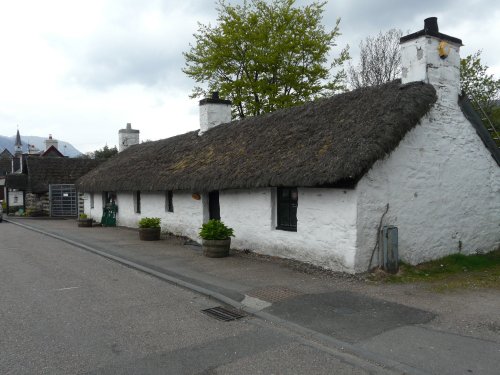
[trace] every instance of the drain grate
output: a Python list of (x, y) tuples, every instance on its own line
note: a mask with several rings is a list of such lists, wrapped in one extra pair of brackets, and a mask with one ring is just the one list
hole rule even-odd
[(219, 306), (218, 307), (210, 308), (202, 310), (201, 311), (206, 314), (212, 317), (222, 321), (230, 321), (242, 318), (246, 316), (241, 313), (234, 310), (230, 310), (226, 308)]

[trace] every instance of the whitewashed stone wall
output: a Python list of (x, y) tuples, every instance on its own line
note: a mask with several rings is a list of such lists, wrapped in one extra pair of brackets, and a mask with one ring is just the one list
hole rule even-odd
[[(118, 206), (117, 225), (134, 228), (137, 228), (139, 220), (143, 217), (157, 217), (161, 218), (162, 231), (184, 236), (199, 240), (198, 235), (199, 229), (202, 224), (202, 204), (201, 200), (193, 200), (191, 192), (173, 191), (173, 212), (168, 212), (166, 204), (166, 193), (162, 192), (141, 192), (141, 213), (135, 213), (134, 193), (130, 192), (125, 192), (117, 193), (116, 202)], [(94, 209), (90, 209), (90, 194), (86, 192), (84, 203), (84, 211), (91, 217), (98, 222), (101, 220), (103, 207), (102, 204), (102, 193), (95, 193), (94, 198)]]
[[(399, 253), (402, 260), (414, 264), (458, 252), (469, 254), (478, 251), (489, 251), (500, 245), (500, 169), (484, 146), (471, 125), (460, 113), (456, 112), (452, 115), (442, 107), (438, 107), (407, 135), (395, 151), (387, 158), (378, 162), (358, 184), (358, 237), (356, 271), (363, 271), (367, 269), (369, 257), (376, 241), (378, 225), (386, 204), (390, 206), (383, 224), (398, 226), (399, 231)], [(442, 116), (439, 122), (435, 120), (440, 111)], [(448, 113), (445, 117), (442, 110)]]
[[(157, 217), (161, 218), (162, 227), (162, 231), (166, 231), (178, 235), (186, 236), (193, 239), (198, 240), (198, 233), (203, 221), (202, 208), (202, 204), (201, 200), (193, 200), (191, 192), (174, 191), (172, 199), (174, 212), (168, 212), (166, 204), (166, 192), (146, 193), (141, 193), (141, 213), (134, 217), (135, 221), (134, 225), (125, 225), (128, 226), (137, 227), (137, 221), (142, 217)], [(125, 222), (122, 218), (122, 212), (119, 212), (120, 219), (120, 223)]]
[[(118, 212), (116, 218), (116, 223), (118, 226), (122, 226), (134, 228), (138, 228), (138, 222), (141, 218), (141, 214), (135, 212), (134, 197), (134, 192), (119, 192), (116, 194), (116, 198), (115, 202), (118, 207)], [(154, 216), (149, 214), (143, 214), (149, 217)], [(141, 198), (141, 207), (143, 203), (142, 195)]]
[(103, 210), (103, 197), (101, 192), (93, 194), (94, 198), (94, 206), (95, 207), (91, 208), (91, 193), (84, 193), (84, 213), (90, 218), (97, 222), (101, 222)]
[[(356, 228), (356, 208), (357, 194), (355, 190), (332, 189), (319, 189), (299, 188), (298, 211), (297, 210), (298, 226), (297, 232), (290, 232), (276, 229), (276, 189), (266, 188), (265, 189), (220, 191), (220, 206), (221, 218), (226, 224), (234, 229), (236, 237), (232, 239), (232, 247), (238, 249), (249, 249), (259, 253), (300, 260), (331, 269), (353, 273), (355, 262)], [(198, 232), (203, 220), (203, 202), (192, 198), (191, 192), (182, 192), (174, 191), (173, 196), (174, 212), (166, 212), (165, 203), (165, 193), (141, 193), (141, 214), (135, 214), (133, 193), (118, 193), (116, 201), (118, 206), (117, 225), (136, 228), (141, 217), (160, 217), (162, 221), (162, 230), (188, 237), (199, 242)], [(102, 194), (95, 193), (94, 209), (90, 210), (90, 200), (86, 193), (85, 212), (99, 222), (102, 214)]]
[(234, 229), (236, 237), (232, 239), (232, 247), (239, 249), (249, 249), (259, 253), (300, 260), (335, 270), (350, 272), (354, 272), (356, 233), (356, 194), (355, 190), (298, 188), (297, 233), (276, 229), (276, 212), (275, 189), (266, 188), (251, 190), (229, 190), (220, 192), (220, 202), (221, 218), (226, 224)]
[[(459, 61), (458, 46), (451, 46), (448, 59), (440, 59), (437, 53), (438, 41), (434, 38), (422, 38), (402, 46), (403, 66), (410, 60), (422, 72), (428, 72), (423, 77), (437, 89), (438, 101), (431, 110), (413, 130), (407, 134), (398, 147), (386, 158), (377, 162), (358, 184), (358, 231), (356, 271), (363, 271), (367, 269), (370, 256), (376, 242), (378, 224), (388, 202), (390, 207), (383, 224), (397, 225), (399, 232), (399, 253), (402, 260), (414, 264), (459, 252), (467, 254), (491, 250), (500, 245), (500, 169), (458, 106), (459, 78), (458, 65)], [(411, 70), (403, 71), (403, 81), (415, 78), (419, 75)]]

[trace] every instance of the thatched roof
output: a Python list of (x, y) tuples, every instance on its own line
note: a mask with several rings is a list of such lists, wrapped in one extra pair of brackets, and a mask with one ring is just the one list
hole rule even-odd
[(11, 159), (1, 158), (0, 156), (0, 176), (7, 175), (5, 174), (11, 173), (12, 169), (12, 163)]
[(29, 177), (29, 188), (32, 192), (39, 193), (45, 192), (49, 190), (49, 184), (74, 184), (76, 180), (97, 166), (100, 162), (92, 159), (68, 158), (49, 157), (31, 156), (27, 156), (26, 161), (27, 173)]
[(382, 158), (393, 150), (408, 131), (415, 126), (436, 100), (435, 90), (431, 85), (420, 83), (401, 85), (399, 81), (377, 87), (365, 88), (298, 106), (217, 126), (200, 136), (195, 131), (161, 140), (132, 146), (112, 158), (87, 174), (77, 182), (81, 191), (151, 191), (176, 190), (207, 191), (221, 189), (278, 186), (326, 186), (353, 185), (370, 169), (376, 160)]
[(12, 173), (5, 176), (5, 184), (8, 188), (21, 190), (25, 190), (28, 186), (28, 177), (26, 174), (18, 173)]

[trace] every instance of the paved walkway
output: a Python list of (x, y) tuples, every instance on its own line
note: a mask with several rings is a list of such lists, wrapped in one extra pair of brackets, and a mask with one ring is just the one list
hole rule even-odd
[(48, 235), (181, 286), (208, 295), (221, 302), (241, 309), (258, 317), (275, 322), (302, 335), (342, 350), (348, 354), (370, 360), (398, 373), (475, 374), (497, 374), (500, 367), (500, 335), (494, 333), (487, 337), (471, 337), (437, 327), (432, 323), (440, 320), (439, 314), (423, 306), (414, 306), (405, 303), (389, 293), (386, 299), (383, 293), (366, 293), (366, 289), (371, 289), (365, 283), (346, 275), (324, 275), (316, 272), (306, 273), (295, 270), (285, 262), (238, 253), (226, 258), (215, 259), (203, 257), (201, 247), (194, 245), (185, 245), (181, 239), (172, 238), (151, 242), (139, 241), (137, 230), (122, 228), (78, 228), (74, 220), (43, 220), (8, 218), (10, 222)]

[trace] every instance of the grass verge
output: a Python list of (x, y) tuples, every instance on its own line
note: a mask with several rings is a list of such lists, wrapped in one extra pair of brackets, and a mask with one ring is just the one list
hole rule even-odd
[(413, 266), (403, 263), (400, 265), (400, 269), (398, 273), (393, 275), (382, 272), (376, 272), (372, 274), (371, 280), (375, 281), (391, 283), (406, 283), (423, 282), (428, 283), (431, 289), (437, 291), (443, 291), (457, 289), (467, 289), (490, 288), (500, 289), (500, 249), (486, 254), (468, 255), (456, 254), (432, 261)]

